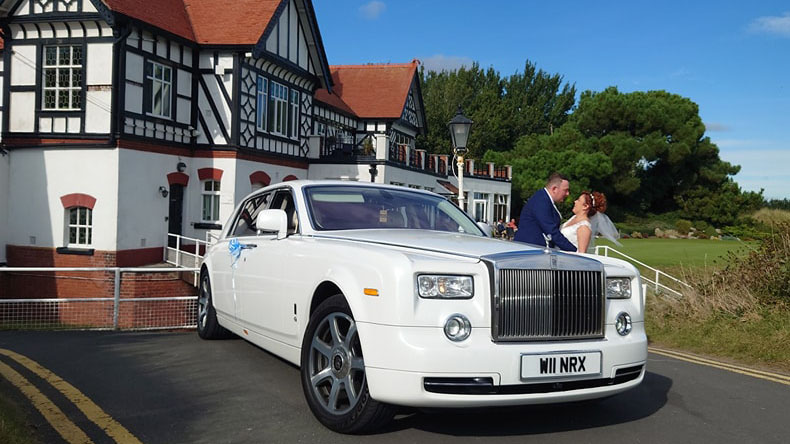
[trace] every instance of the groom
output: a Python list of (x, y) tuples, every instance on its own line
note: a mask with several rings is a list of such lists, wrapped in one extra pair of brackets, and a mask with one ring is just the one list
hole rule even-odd
[(569, 194), (569, 182), (567, 177), (555, 172), (549, 176), (545, 188), (536, 192), (527, 202), (520, 215), (519, 228), (513, 240), (538, 245), (546, 245), (546, 236), (550, 236), (549, 247), (558, 247), (565, 251), (576, 251), (577, 249), (560, 231), (561, 216), (555, 204), (563, 201)]

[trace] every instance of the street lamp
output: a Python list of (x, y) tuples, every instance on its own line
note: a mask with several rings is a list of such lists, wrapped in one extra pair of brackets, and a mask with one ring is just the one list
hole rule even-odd
[(458, 198), (459, 208), (464, 209), (463, 175), (464, 167), (464, 156), (467, 151), (467, 142), (473, 121), (464, 116), (461, 106), (459, 105), (456, 114), (448, 124), (451, 136), (453, 147), (453, 151), (457, 159), (458, 175)]

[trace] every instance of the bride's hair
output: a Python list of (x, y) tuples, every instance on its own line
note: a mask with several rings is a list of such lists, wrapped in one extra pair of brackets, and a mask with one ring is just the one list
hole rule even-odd
[(606, 196), (602, 193), (595, 191), (583, 191), (582, 195), (586, 196), (587, 203), (590, 207), (587, 213), (587, 216), (590, 217), (598, 212), (603, 213), (607, 210), (607, 201)]

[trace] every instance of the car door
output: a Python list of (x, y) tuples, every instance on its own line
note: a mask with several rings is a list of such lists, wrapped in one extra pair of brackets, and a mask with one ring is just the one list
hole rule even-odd
[(237, 270), (241, 257), (236, 258), (230, 251), (229, 244), (231, 240), (248, 239), (257, 235), (255, 220), (259, 211), (265, 208), (271, 196), (271, 192), (253, 196), (245, 201), (236, 215), (226, 237), (218, 241), (212, 254), (213, 266), (213, 277), (212, 288), (214, 296), (214, 307), (220, 313), (233, 318), (237, 317), (237, 305), (236, 283), (238, 276)]
[(278, 339), (284, 342), (296, 346), (300, 346), (297, 342), (299, 326), (296, 305), (299, 299), (299, 291), (303, 291), (306, 277), (304, 267), (304, 242), (301, 234), (299, 213), (293, 192), (289, 189), (278, 192), (273, 196), (270, 208), (284, 210), (288, 224), (287, 237), (271, 244), (270, 253), (277, 257), (280, 270), (277, 282), (277, 292), (273, 299), (280, 321), (278, 333)]
[[(288, 253), (288, 238), (277, 240), (277, 233), (260, 233), (253, 237), (238, 237), (242, 247), (240, 259), (237, 264), (236, 275), (237, 315), (239, 320), (249, 329), (263, 335), (282, 340), (286, 321), (291, 322), (293, 316), (287, 308), (289, 305), (282, 293), (283, 259)], [(293, 213), (293, 196), (288, 188), (275, 191), (268, 208), (275, 209), (291, 210), (290, 221)]]

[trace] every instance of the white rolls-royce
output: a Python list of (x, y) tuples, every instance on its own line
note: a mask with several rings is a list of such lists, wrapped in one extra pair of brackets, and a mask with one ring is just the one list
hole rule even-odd
[(370, 431), (392, 419), (396, 406), (439, 407), (494, 406), (575, 401), (609, 396), (637, 386), (644, 378), (647, 353), (642, 292), (638, 270), (626, 262), (606, 257), (564, 253), (542, 247), (490, 238), (468, 215), (438, 194), (401, 187), (338, 181), (293, 181), (269, 186), (248, 196), (233, 213), (218, 241), (209, 248), (202, 265), (199, 298), (198, 333), (202, 338), (218, 338), (233, 333), (299, 366), (305, 399), (319, 422), (343, 434)]

